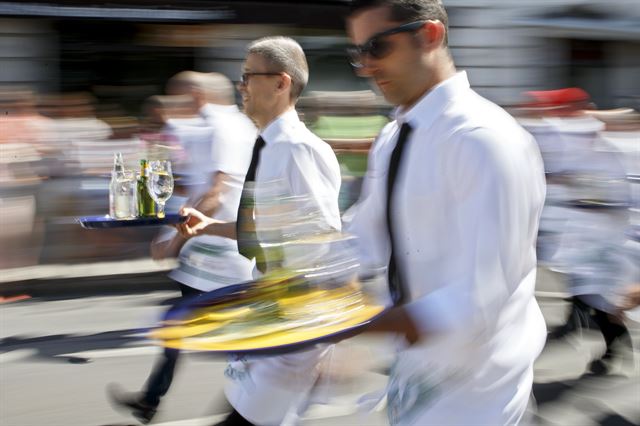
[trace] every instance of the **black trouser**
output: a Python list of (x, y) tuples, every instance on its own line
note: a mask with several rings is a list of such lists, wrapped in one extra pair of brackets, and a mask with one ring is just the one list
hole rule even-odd
[(215, 424), (214, 426), (254, 426), (254, 424), (250, 422), (242, 416), (234, 409), (223, 421)]
[(606, 347), (605, 357), (610, 357), (612, 344), (619, 339), (630, 339), (628, 330), (623, 323), (614, 322), (610, 314), (588, 304), (578, 296), (574, 296), (571, 300), (572, 304), (571, 312), (565, 326), (572, 330), (581, 327), (588, 327), (591, 320), (598, 328), (602, 334), (605, 341)]
[(628, 329), (623, 323), (613, 322), (610, 314), (594, 308), (593, 318), (600, 329), (604, 338), (606, 346), (606, 351), (603, 358), (610, 358), (612, 355), (612, 345), (617, 340), (627, 340), (626, 343), (630, 343), (630, 337)]
[[(154, 407), (159, 405), (161, 399), (168, 391), (171, 385), (180, 354), (180, 349), (165, 348), (161, 357), (156, 363), (152, 372), (146, 384), (143, 397), (144, 402)], [(177, 303), (181, 302), (185, 298), (199, 295), (204, 292), (180, 283), (180, 288), (182, 296)]]

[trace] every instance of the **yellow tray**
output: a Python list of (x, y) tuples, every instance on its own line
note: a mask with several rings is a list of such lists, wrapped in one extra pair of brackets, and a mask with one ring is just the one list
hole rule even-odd
[[(150, 331), (149, 335), (166, 347), (181, 349), (233, 353), (281, 353), (299, 350), (316, 344), (339, 340), (353, 334), (370, 323), (385, 312), (387, 307), (373, 303), (364, 295), (347, 287), (328, 289), (304, 289), (304, 283), (300, 277), (282, 276), (245, 283), (219, 289), (185, 301), (175, 306), (165, 317), (160, 327)], [(251, 311), (275, 309), (277, 304), (278, 316), (267, 321), (253, 321), (250, 326), (239, 326)], [(294, 294), (286, 293), (286, 285), (302, 285), (303, 291)], [(313, 309), (313, 315), (304, 314), (305, 309)], [(318, 323), (317, 318), (323, 318), (324, 322)]]

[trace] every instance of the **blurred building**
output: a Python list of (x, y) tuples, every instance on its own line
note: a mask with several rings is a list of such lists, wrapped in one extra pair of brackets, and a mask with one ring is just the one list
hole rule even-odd
[[(262, 36), (280, 34), (295, 37), (306, 50), (311, 72), (308, 88), (299, 106), (309, 126), (330, 142), (340, 158), (344, 181), (341, 205), (344, 209), (358, 196), (368, 146), (390, 110), (365, 79), (358, 79), (351, 70), (344, 49), (349, 43), (343, 26), (349, 0), (108, 0), (0, 0), (0, 96), (0, 110), (5, 117), (0, 137), (0, 241), (16, 255), (12, 258), (3, 252), (4, 267), (26, 264), (146, 256), (148, 241), (156, 230), (146, 229), (105, 234), (83, 230), (75, 223), (76, 216), (106, 213), (108, 176), (114, 152), (120, 152), (134, 164), (139, 157), (140, 144), (136, 134), (140, 129), (141, 106), (146, 98), (163, 93), (168, 79), (181, 70), (217, 71), (238, 82), (247, 42)], [(519, 105), (524, 91), (579, 87), (587, 91), (599, 108), (630, 107), (640, 110), (640, 0), (539, 0), (535, 3), (514, 0), (443, 0), (450, 14), (451, 33), (449, 43), (459, 69), (465, 69), (475, 90), (503, 106)], [(630, 132), (616, 132), (614, 139), (621, 146), (631, 146), (638, 139), (635, 126)], [(34, 116), (48, 126), (38, 134), (17, 129), (35, 125)], [(8, 96), (32, 91), (44, 96)], [(630, 150), (635, 165), (638, 151), (635, 144)]]
[[(279, 1), (143, 0), (82, 1), (76, 0), (0, 2), (0, 83), (29, 83), (44, 91), (91, 90), (101, 101), (112, 100), (131, 109), (147, 96), (159, 93), (168, 76), (182, 69), (217, 70), (237, 81), (244, 48), (249, 40), (267, 34), (294, 35), (308, 52), (312, 70), (310, 90), (362, 90), (368, 87), (351, 75), (342, 48), (347, 44), (342, 17), (348, 9), (348, 0)], [(507, 0), (443, 0), (450, 14), (452, 52), (459, 67), (468, 70), (472, 84), (484, 95), (502, 105), (518, 103), (522, 91), (574, 86), (582, 87), (604, 108), (623, 106), (637, 107), (640, 94), (640, 81), (633, 77), (640, 74), (640, 9), (636, 0), (541, 0), (534, 2)]]
[(443, 0), (450, 13), (451, 36), (450, 41), (453, 55), (459, 68), (467, 69), (471, 83), (480, 93), (502, 105), (511, 105), (518, 102), (523, 90), (539, 90), (566, 87), (581, 87), (590, 94), (598, 107), (609, 108), (624, 106), (638, 108), (640, 104), (640, 32), (640, 8), (637, 0), (541, 0), (534, 2), (507, 0)]
[(347, 1), (319, 1), (301, 2), (184, 0), (162, 1), (136, 0), (88, 1), (59, 0), (0, 2), (0, 84), (28, 84), (43, 92), (90, 91), (100, 102), (136, 114), (142, 100), (149, 96), (162, 93), (167, 79), (177, 72), (187, 69), (222, 72), (234, 81), (238, 81), (246, 43), (263, 35), (282, 34), (295, 36), (307, 50), (313, 73), (310, 85), (315, 90), (367, 87), (366, 82), (359, 81), (351, 74), (343, 49), (345, 42), (343, 21), (339, 18), (347, 9)]

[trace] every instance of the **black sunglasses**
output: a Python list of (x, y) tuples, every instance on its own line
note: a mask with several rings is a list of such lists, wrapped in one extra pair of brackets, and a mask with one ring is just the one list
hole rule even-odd
[(247, 85), (251, 76), (261, 75), (268, 76), (282, 75), (284, 73), (280, 72), (246, 72), (241, 75), (241, 84), (243, 85)]
[(364, 55), (368, 54), (375, 59), (380, 59), (388, 55), (391, 51), (392, 43), (389, 42), (383, 39), (390, 35), (406, 32), (412, 32), (416, 31), (424, 25), (426, 21), (416, 21), (414, 22), (407, 23), (376, 34), (371, 37), (362, 45), (354, 45), (347, 48), (347, 52), (349, 56), (351, 65), (355, 68), (362, 68), (363, 66), (362, 60)]

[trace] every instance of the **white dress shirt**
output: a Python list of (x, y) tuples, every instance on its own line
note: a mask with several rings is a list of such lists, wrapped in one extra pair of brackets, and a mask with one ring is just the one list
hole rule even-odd
[[(192, 184), (199, 182), (206, 185), (212, 173), (220, 171), (220, 161), (225, 161), (228, 155), (242, 156), (247, 152), (241, 148), (239, 153), (229, 152), (221, 153), (217, 146), (227, 149), (224, 144), (216, 144), (216, 141), (228, 141), (232, 143), (237, 136), (236, 131), (240, 132), (240, 139), (244, 140), (249, 134), (255, 138), (257, 131), (251, 121), (234, 105), (205, 104), (200, 110), (197, 117), (192, 118), (172, 119), (168, 120), (166, 127), (167, 131), (177, 137), (184, 152), (185, 157), (183, 170), (178, 171), (189, 175)], [(225, 166), (236, 163), (235, 168), (241, 166), (243, 162), (226, 161)], [(198, 191), (205, 191), (209, 187), (197, 187)], [(239, 171), (243, 178), (245, 172)], [(238, 170), (233, 174), (238, 174)]]
[[(338, 201), (341, 182), (340, 168), (335, 154), (330, 146), (312, 133), (299, 119), (296, 111), (292, 109), (283, 114), (268, 125), (261, 133), (266, 145), (262, 150), (256, 173), (256, 227), (258, 238), (262, 243), (277, 243), (283, 241), (283, 235), (309, 235), (342, 229)], [(279, 253), (285, 259), (271, 258), (272, 251), (264, 250), (268, 264), (282, 260), (286, 267), (294, 268), (307, 266), (326, 253), (326, 247), (302, 247), (298, 244), (286, 244)], [(274, 228), (280, 231), (274, 233)]]
[[(292, 223), (298, 222), (303, 223), (305, 218), (313, 218), (304, 231), (314, 233), (340, 229), (341, 225), (338, 204), (338, 197), (340, 186), (340, 169), (335, 155), (329, 145), (310, 132), (299, 119), (295, 110), (290, 110), (271, 122), (261, 133), (266, 145), (262, 150), (256, 174), (256, 186), (255, 191), (256, 205), (255, 218), (257, 235), (261, 243), (275, 239), (273, 230), (279, 226), (288, 226), (282, 219)], [(241, 358), (231, 361), (225, 374), (229, 379), (225, 391), (228, 400), (241, 415), (253, 423), (273, 425), (281, 424), (285, 418), (296, 415), (297, 409), (303, 405), (317, 378), (319, 363), (330, 349), (326, 345), (320, 345), (308, 350), (277, 356)], [(316, 261), (321, 252), (315, 251), (314, 256), (299, 256), (300, 246), (292, 250), (284, 249), (285, 266), (292, 268), (303, 267), (305, 261)], [(266, 250), (267, 265), (270, 251)], [(291, 206), (302, 210), (292, 211)], [(302, 214), (302, 218), (295, 217)]]
[[(287, 195), (298, 196), (308, 196), (311, 202), (322, 215), (324, 222), (322, 226), (326, 229), (334, 229), (339, 230), (341, 226), (340, 216), (336, 200), (340, 187), (341, 181), (339, 165), (335, 154), (329, 145), (313, 134), (299, 119), (296, 111), (292, 109), (283, 114), (268, 125), (260, 134), (267, 144), (262, 151), (256, 174), (256, 199), (258, 207), (269, 196), (260, 190), (262, 185), (279, 180), (285, 182)], [(259, 210), (256, 216), (258, 229), (261, 218)]]
[[(251, 160), (253, 146), (257, 132), (252, 122), (234, 105), (227, 106), (208, 104), (206, 122), (206, 126), (198, 127), (192, 126), (187, 130), (177, 127), (178, 134), (208, 131), (209, 141), (198, 141), (199, 147), (193, 146), (190, 152), (199, 160), (194, 163), (194, 173), (205, 171), (211, 175), (221, 172), (226, 174), (225, 189), (220, 196), (220, 205), (212, 217), (222, 221), (235, 222), (240, 200), (244, 178)], [(189, 239), (180, 251), (179, 258), (179, 267), (171, 272), (169, 276), (179, 282), (200, 290), (207, 291), (252, 279), (253, 264), (238, 252), (236, 240), (210, 235), (204, 235)], [(195, 191), (208, 190), (208, 186)], [(192, 198), (197, 199), (199, 194), (193, 194)], [(176, 234), (174, 229), (167, 237)]]
[(534, 297), (536, 266), (535, 242), (545, 193), (543, 165), (535, 141), (503, 110), (471, 90), (465, 72), (460, 72), (432, 89), (409, 110), (398, 112), (397, 119), (386, 126), (372, 148), (362, 196), (349, 228), (358, 238), (363, 264), (376, 268), (388, 265), (390, 249), (386, 220), (386, 183), (389, 161), (401, 123), (408, 122), (413, 129), (406, 146), (398, 174), (391, 208), (395, 239), (394, 250), (408, 296), (406, 307), (417, 326), (426, 336), (421, 342), (400, 351), (391, 374), (388, 392), (389, 413), (391, 424), (466, 424), (515, 424), (521, 420), (529, 399), (533, 377), (533, 363), (544, 345), (546, 331), (544, 321)]

